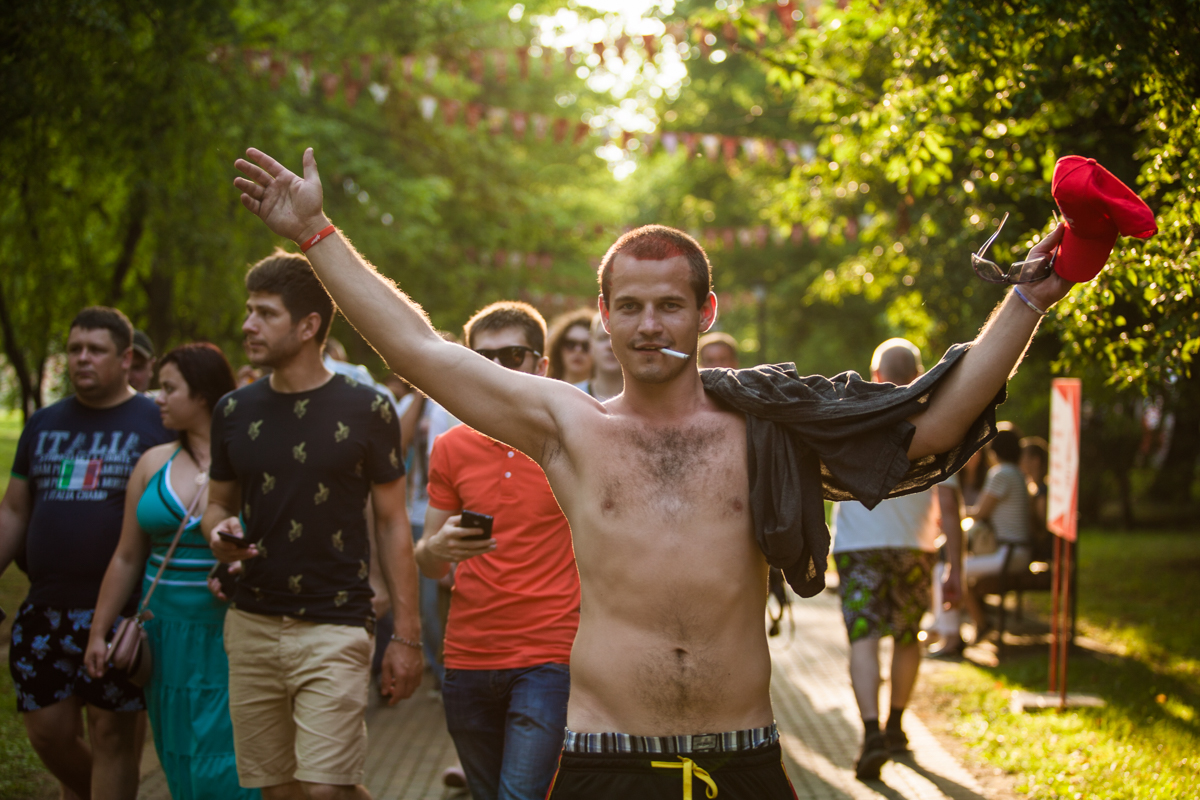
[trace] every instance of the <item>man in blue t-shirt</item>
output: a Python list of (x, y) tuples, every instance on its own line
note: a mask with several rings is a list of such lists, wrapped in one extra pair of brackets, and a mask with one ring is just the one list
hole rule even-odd
[[(62, 785), (62, 797), (136, 798), (144, 725), (142, 691), (113, 669), (100, 679), (91, 679), (82, 663), (101, 581), (121, 534), (127, 481), (143, 451), (173, 438), (163, 427), (156, 404), (129, 386), (133, 328), (123, 313), (113, 308), (91, 307), (81, 311), (70, 326), (67, 345), (68, 373), (76, 394), (34, 413), (21, 434), (8, 488), (0, 506), (0, 575), (24, 547), (30, 590), (13, 623), (9, 663), (18, 701), (32, 746)], [(87, 706), (90, 747), (82, 738), (82, 707)]]

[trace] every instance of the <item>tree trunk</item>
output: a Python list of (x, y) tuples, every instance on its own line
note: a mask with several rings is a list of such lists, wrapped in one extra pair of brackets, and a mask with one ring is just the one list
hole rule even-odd
[(161, 255), (155, 255), (148, 278), (141, 282), (147, 300), (147, 332), (158, 349), (160, 357), (167, 349), (166, 344), (174, 339), (177, 333), (174, 312), (174, 276), (170, 268), (164, 265), (172, 263)]
[(1174, 406), (1175, 424), (1164, 461), (1151, 486), (1150, 494), (1153, 499), (1169, 503), (1188, 503), (1191, 499), (1191, 491), (1195, 478), (1197, 461), (1200, 456), (1200, 371), (1196, 371), (1191, 377), (1180, 380)]
[(41, 406), (40, 379), (40, 370), (36, 376), (30, 371), (24, 353), (16, 341), (13, 323), (3, 285), (0, 283), (0, 331), (3, 335), (4, 353), (16, 374), (21, 394), (21, 406), (24, 423), (29, 416)]
[(129, 200), (126, 213), (125, 230), (120, 253), (113, 266), (109, 295), (109, 304), (115, 306), (119, 303), (124, 292), (124, 282), (132, 266), (137, 247), (141, 240), (145, 229), (145, 220), (148, 209), (148, 194), (145, 182), (138, 184)]
[(1116, 477), (1119, 489), (1122, 520), (1124, 530), (1131, 531), (1136, 527), (1132, 490), (1131, 471), (1129, 467), (1115, 469)]

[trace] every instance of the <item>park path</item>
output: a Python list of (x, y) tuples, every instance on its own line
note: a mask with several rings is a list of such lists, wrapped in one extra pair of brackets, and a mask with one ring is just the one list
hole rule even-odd
[[(794, 639), (786, 620), (783, 633), (770, 641), (773, 661), (772, 699), (783, 746), (787, 771), (800, 800), (902, 800), (990, 800), (983, 788), (961, 762), (939, 743), (920, 716), (920, 708), (911, 708), (904, 714), (904, 725), (913, 753), (884, 765), (880, 781), (867, 783), (856, 780), (854, 770), (862, 739), (862, 727), (848, 672), (849, 647), (837, 595), (828, 591), (808, 600), (794, 600), (791, 607), (795, 623)], [(881, 699), (885, 705), (888, 689), (885, 684)], [(888, 661), (884, 657), (883, 672), (888, 673)]]
[[(836, 595), (827, 591), (816, 598), (793, 601), (794, 634), (785, 619), (783, 634), (770, 640), (773, 662), (772, 695), (789, 775), (800, 800), (988, 800), (985, 790), (965, 767), (941, 745), (921, 719), (920, 709), (911, 709), (904, 717), (913, 755), (885, 765), (879, 782), (863, 783), (854, 777), (854, 764), (862, 738), (861, 726), (848, 675), (848, 646)], [(455, 761), (454, 749), (445, 728), (440, 701), (425, 688), (393, 708), (374, 706), (368, 712), (370, 744), (366, 784), (377, 800), (448, 800), (467, 796), (441, 787), (440, 772)], [(153, 746), (147, 746), (140, 800), (168, 800), (165, 783), (154, 759)]]

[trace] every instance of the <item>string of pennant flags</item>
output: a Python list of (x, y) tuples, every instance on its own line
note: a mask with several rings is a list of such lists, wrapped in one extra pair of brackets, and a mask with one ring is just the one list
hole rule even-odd
[[(566, 117), (504, 108), (423, 93), (416, 100), (421, 118), (431, 122), (436, 119), (440, 108), (443, 123), (448, 126), (461, 123), (474, 132), (482, 124), (491, 135), (508, 134), (521, 141), (531, 134), (538, 142), (550, 138), (560, 144), (568, 140), (575, 146), (594, 134), (608, 135), (608, 142), (626, 151), (638, 150), (647, 155), (659, 147), (670, 156), (681, 150), (690, 158), (699, 154), (711, 160), (777, 163), (780, 154), (790, 163), (812, 161), (816, 156), (816, 148), (812, 143), (766, 137), (740, 136), (690, 131), (616, 132)], [(342, 73), (324, 71), (318, 76), (312, 67), (309, 54), (293, 58), (290, 54), (259, 50), (245, 50), (242, 56), (252, 74), (269, 76), (272, 88), (280, 88), (290, 66), (302, 94), (309, 95), (314, 85), (319, 85), (327, 101), (335, 99), (340, 90), (349, 106), (353, 106), (364, 89), (381, 105), (390, 94), (390, 78), (394, 62), (389, 56), (381, 56), (382, 72), (375, 81), (374, 65), (378, 59), (370, 55), (359, 57), (357, 76), (349, 60), (344, 61)], [(417, 56), (409, 55), (400, 59), (406, 86), (420, 85), (416, 74)], [(437, 55), (428, 55), (422, 60), (424, 84), (429, 87), (442, 64)], [(211, 60), (226, 60), (229, 55), (222, 53)], [(527, 48), (518, 48), (519, 52), (529, 53)]]
[[(454, 75), (464, 71), (474, 82), (482, 83), (488, 71), (499, 84), (507, 82), (514, 63), (520, 80), (530, 79), (530, 58), (541, 58), (544, 77), (553, 78), (556, 53), (561, 52), (563, 68), (571, 71), (575, 52), (585, 52), (586, 48), (565, 47), (562, 51), (527, 44), (508, 49), (498, 48), (471, 50), (464, 65), (453, 59), (445, 61), (445, 69)], [(706, 57), (718, 43), (718, 34), (730, 50), (744, 49), (738, 27), (730, 20), (713, 30), (698, 24), (675, 21), (666, 24), (663, 36), (624, 33), (608, 43), (602, 40), (592, 43), (591, 50), (602, 59), (611, 46), (623, 62), (631, 49), (639, 49), (645, 62), (651, 62), (664, 45), (687, 42), (690, 35)], [(386, 86), (397, 60), (389, 55), (378, 57), (366, 53), (357, 59), (357, 75), (350, 59), (344, 61), (341, 72), (322, 70), (318, 80), (327, 98), (331, 100), (341, 86), (349, 105), (354, 105), (359, 94), (372, 83), (372, 71), (377, 60), (382, 68), (382, 85)], [(822, 0), (777, 0), (745, 11), (763, 24), (756, 27), (756, 45), (763, 45), (772, 12), (777, 17), (786, 37), (791, 37), (799, 20), (807, 19), (811, 28), (819, 25), (815, 11)], [(253, 72), (270, 74), (273, 87), (278, 87), (288, 72), (289, 56), (266, 49), (244, 49), (241, 54)], [(441, 60), (435, 55), (409, 54), (397, 59), (405, 78), (411, 81), (419, 63), (428, 82), (438, 73)], [(312, 68), (312, 54), (301, 54), (296, 72), (302, 93), (308, 94), (316, 76)], [(232, 47), (220, 45), (209, 54), (210, 61), (226, 61), (235, 53)], [(845, 8), (848, 0), (836, 0), (839, 8)], [(808, 13), (800, 10), (801, 3)]]
[[(326, 100), (333, 101), (340, 92), (348, 106), (353, 107), (365, 89), (379, 105), (390, 95), (392, 74), (398, 68), (407, 88), (418, 84), (418, 74), (429, 87), (440, 71), (453, 76), (464, 74), (472, 81), (481, 85), (489, 74), (497, 83), (506, 83), (513, 71), (524, 82), (531, 74), (531, 58), (540, 58), (545, 78), (553, 78), (559, 53), (564, 70), (572, 71), (576, 48), (555, 49), (532, 46), (472, 50), (464, 59), (444, 59), (435, 54), (409, 54), (398, 58), (368, 54), (342, 61), (340, 72), (325, 69), (314, 71), (312, 54), (294, 55), (265, 49), (246, 49), (240, 54), (252, 74), (268, 76), (273, 89), (279, 89), (290, 70), (294, 75), (300, 92), (307, 97), (318, 84)], [(647, 133), (607, 130), (579, 121), (423, 94), (417, 100), (422, 118), (431, 122), (441, 107), (445, 124), (454, 125), (461, 114), (468, 129), (475, 130), (483, 119), (492, 136), (507, 132), (521, 140), (531, 130), (538, 141), (550, 135), (558, 144), (569, 138), (576, 146), (592, 134), (608, 134), (608, 142), (629, 151), (635, 148), (648, 155), (657, 145), (670, 155), (682, 148), (689, 158), (700, 153), (709, 159), (775, 162), (779, 152), (791, 163), (813, 160), (817, 152), (813, 144), (762, 137), (744, 137), (698, 132), (670, 131)], [(706, 56), (717, 43), (717, 33), (702, 25), (677, 21), (667, 24), (664, 36), (623, 34), (610, 42), (592, 42), (592, 51), (603, 59), (610, 46), (622, 62), (631, 48), (641, 48), (643, 58), (651, 63), (661, 47), (688, 41), (689, 32)], [(764, 23), (756, 28), (759, 45), (763, 42), (772, 11), (790, 38), (798, 21), (807, 18), (811, 27), (818, 25), (815, 10), (821, 0), (801, 0), (808, 13), (802, 12), (796, 0), (778, 0), (745, 11)], [(729, 49), (740, 49), (739, 31), (732, 22), (724, 22), (718, 30)], [(234, 55), (231, 48), (221, 47), (210, 53), (210, 61), (227, 62)], [(847, 0), (838, 0), (838, 6), (844, 7)]]
[[(789, 163), (810, 162), (818, 155), (814, 144), (792, 140), (687, 131), (619, 132), (566, 117), (510, 109), (429, 94), (439, 73), (467, 78), (480, 85), (489, 77), (502, 84), (514, 76), (527, 82), (539, 59), (544, 79), (553, 79), (556, 67), (574, 73), (576, 48), (519, 47), (472, 50), (464, 60), (439, 57), (435, 54), (409, 54), (401, 57), (367, 54), (341, 61), (341, 70), (315, 69), (312, 55), (249, 48), (240, 50), (241, 60), (252, 76), (267, 78), (272, 89), (279, 90), (290, 73), (302, 95), (308, 96), (316, 86), (328, 102), (341, 95), (348, 107), (354, 107), (364, 91), (380, 106), (388, 99), (396, 71), (403, 80), (403, 91), (414, 95), (423, 82), (427, 91), (416, 96), (418, 112), (425, 121), (434, 122), (440, 110), (443, 125), (464, 124), (472, 132), (482, 126), (493, 136), (508, 134), (521, 141), (529, 137), (580, 146), (589, 136), (600, 135), (623, 150), (649, 155), (658, 147), (670, 156), (682, 151), (690, 159), (698, 155), (710, 160), (776, 163), (781, 156)], [(668, 24), (663, 37), (623, 35), (610, 42), (593, 42), (591, 51), (603, 58), (611, 47), (622, 62), (631, 49), (640, 49), (643, 58), (650, 63), (661, 48), (687, 42), (690, 34), (706, 57), (718, 43), (718, 33), (730, 50), (742, 49), (738, 28), (729, 21), (715, 31), (703, 26), (677, 22)], [(708, 227), (690, 232), (707, 248), (752, 249), (820, 241), (820, 237), (800, 224), (785, 228), (762, 225), (739, 227)], [(556, 259), (553, 254), (511, 251), (501, 248), (486, 252), (466, 247), (462, 253), (467, 262), (490, 267), (551, 273)], [(821, 0), (802, 0), (806, 15), (795, 0), (779, 0), (745, 11), (767, 24), (773, 11), (788, 38), (802, 19), (817, 28), (815, 10)], [(228, 47), (217, 47), (208, 55), (211, 63), (230, 64), (240, 52)], [(856, 240), (861, 220), (849, 216), (842, 230), (846, 239)], [(557, 294), (536, 298), (558, 305), (565, 296)], [(757, 45), (765, 41), (766, 25), (757, 26)], [(726, 297), (726, 302), (736, 303), (739, 298)]]
[(740, 158), (753, 163), (760, 160), (773, 163), (781, 153), (790, 163), (812, 161), (816, 156), (816, 147), (811, 143), (760, 137), (737, 136), (683, 131), (641, 132), (621, 131), (614, 135), (606, 128), (595, 128), (585, 121), (572, 121), (565, 117), (518, 111), (477, 103), (465, 103), (457, 100), (425, 94), (417, 98), (420, 115), (427, 121), (435, 121), (440, 106), (444, 125), (457, 125), (460, 117), (469, 130), (476, 130), (482, 122), (492, 136), (507, 133), (521, 141), (531, 133), (538, 142), (550, 137), (560, 145), (568, 138), (577, 146), (592, 134), (608, 134), (609, 142), (628, 152), (635, 148), (648, 156), (657, 146), (671, 156), (682, 150), (689, 158), (700, 154), (708, 159), (730, 161)]

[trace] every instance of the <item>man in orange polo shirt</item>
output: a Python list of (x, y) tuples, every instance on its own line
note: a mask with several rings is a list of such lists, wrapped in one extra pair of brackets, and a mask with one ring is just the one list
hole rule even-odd
[[(548, 790), (564, 740), (570, 683), (568, 665), (579, 619), (580, 591), (569, 526), (540, 467), (522, 453), (462, 424), (436, 438), (429, 469), (429, 503), (423, 536), (416, 548), (416, 559), (425, 576), (439, 578), (458, 562), (445, 636), (443, 696), (447, 721), (474, 800), (542, 800)], [(463, 328), (468, 347), (512, 370), (544, 376), (549, 360), (542, 355), (547, 330), (541, 314), (525, 303), (501, 302), (483, 308)], [(489, 515), (494, 519), (491, 538), (472, 539), (481, 529), (460, 527), (463, 510)]]

